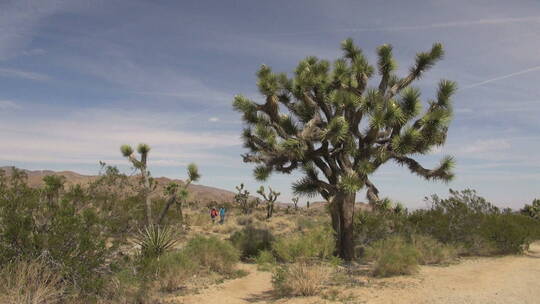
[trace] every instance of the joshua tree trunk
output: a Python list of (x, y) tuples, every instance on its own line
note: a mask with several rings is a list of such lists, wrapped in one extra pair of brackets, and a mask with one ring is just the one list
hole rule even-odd
[(150, 194), (150, 181), (146, 169), (142, 170), (141, 169), (144, 187), (144, 192), (146, 208), (147, 221), (147, 225), (149, 225), (149, 226), (153, 224), (152, 209)]
[(336, 233), (336, 239), (337, 243), (338, 255), (348, 262), (354, 258), (354, 226), (353, 228), (354, 215), (355, 193), (338, 192), (333, 197), (330, 204), (332, 223), (333, 228)]
[[(174, 193), (170, 195), (160, 215), (157, 223), (158, 225), (161, 224), (167, 213), (170, 207), (176, 200), (176, 192), (174, 192)], [(182, 215), (182, 214), (180, 211), (180, 215)], [(181, 210), (181, 208), (179, 209)]]
[(267, 208), (267, 219), (270, 219), (272, 217), (273, 213), (274, 206), (273, 202), (269, 202)]

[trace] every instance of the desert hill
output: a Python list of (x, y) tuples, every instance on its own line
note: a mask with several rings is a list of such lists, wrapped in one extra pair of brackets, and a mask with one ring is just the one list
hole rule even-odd
[[(66, 181), (65, 185), (68, 186), (77, 184), (86, 185), (97, 179), (98, 175), (85, 175), (70, 171), (35, 170), (26, 170), (22, 169), (28, 175), (28, 184), (32, 187), (39, 187), (43, 185), (43, 177), (49, 175), (64, 176)], [(202, 203), (207, 203), (213, 201), (221, 202), (228, 201), (233, 201), (235, 193), (221, 189), (197, 184), (193, 184), (189, 186), (191, 198)], [(157, 181), (158, 185), (155, 193), (161, 193), (162, 189), (169, 183), (172, 182), (183, 183), (183, 181), (179, 179), (172, 179), (165, 177), (158, 177), (154, 179)], [(3, 170), (9, 175), (12, 171), (12, 167), (0, 167)], [(137, 176), (129, 176), (130, 180), (136, 181)]]
[[(30, 170), (22, 169), (28, 175), (28, 184), (32, 187), (39, 187), (43, 185), (43, 177), (49, 175), (64, 176), (66, 181), (65, 185), (67, 186), (79, 184), (84, 185), (90, 183), (99, 177), (96, 175), (85, 175), (70, 171), (35, 170)], [(194, 200), (203, 203), (208, 203), (214, 201), (218, 202), (233, 201), (235, 193), (227, 190), (198, 184), (193, 184), (189, 186), (190, 196)], [(155, 193), (161, 193), (164, 186), (171, 182), (183, 183), (183, 181), (179, 179), (172, 179), (165, 177), (156, 177), (155, 180), (159, 183)], [(323, 209), (327, 203), (322, 201), (310, 202), (310, 208), (317, 209)], [(355, 208), (363, 210), (370, 210), (370, 205), (362, 202), (356, 202)], [(287, 208), (288, 206), (292, 207), (293, 203), (287, 203), (278, 201), (275, 205), (279, 208)], [(13, 167), (5, 166), (0, 168), (0, 170), (4, 170), (9, 175)], [(137, 177), (136, 175), (128, 177), (135, 182)]]

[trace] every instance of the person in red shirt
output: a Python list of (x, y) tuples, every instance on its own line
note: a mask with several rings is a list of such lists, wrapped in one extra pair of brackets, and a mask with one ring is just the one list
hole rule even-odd
[(212, 208), (210, 212), (210, 216), (211, 216), (212, 223), (215, 223), (215, 220), (218, 215), (218, 211), (214, 208)]

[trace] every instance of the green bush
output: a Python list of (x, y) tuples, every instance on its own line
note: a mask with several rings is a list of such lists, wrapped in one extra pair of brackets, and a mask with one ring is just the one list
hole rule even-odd
[(362, 246), (366, 246), (374, 242), (388, 237), (395, 234), (406, 234), (410, 232), (411, 228), (407, 222), (407, 215), (403, 213), (390, 212), (368, 211), (361, 210), (355, 214), (354, 223), (356, 243)]
[(256, 264), (258, 265), (258, 269), (264, 271), (268, 271), (272, 269), (276, 264), (276, 259), (270, 250), (261, 250), (255, 260)]
[(197, 236), (189, 241), (184, 249), (184, 253), (193, 258), (197, 263), (211, 271), (223, 274), (233, 274), (235, 266), (239, 260), (239, 251), (229, 242), (220, 240), (215, 237), (209, 237)]
[(528, 248), (530, 243), (535, 239), (535, 235), (539, 225), (537, 221), (529, 217), (518, 214), (494, 214), (488, 216), (485, 218), (481, 227), (481, 234), (485, 240), (491, 243), (497, 254), (514, 254), (521, 253)]
[(292, 236), (280, 237), (272, 246), (273, 251), (279, 261), (288, 262), (293, 262), (314, 259), (328, 260), (332, 258), (335, 248), (335, 240), (333, 230), (328, 227), (319, 227), (303, 233), (298, 233)]
[(539, 223), (524, 216), (507, 212), (502, 212), (483, 198), (478, 196), (474, 190), (465, 190), (460, 192), (451, 190), (449, 198), (442, 199), (434, 195), (431, 199), (431, 207), (427, 210), (417, 210), (409, 216), (408, 221), (412, 229), (422, 234), (431, 236), (443, 243), (453, 245), (461, 248), (460, 254), (469, 255), (483, 255), (498, 254), (519, 253), (526, 249), (531, 242), (539, 237)]
[(103, 273), (108, 269), (107, 262), (110, 253), (105, 244), (105, 237), (102, 235), (100, 221), (96, 212), (92, 209), (86, 209), (81, 212), (77, 211), (74, 206), (64, 201), (50, 218), (50, 224), (47, 231), (41, 235), (43, 242), (40, 250), (42, 256), (45, 251), (49, 254), (51, 259), (62, 266), (62, 270), (68, 281), (75, 282), (83, 293), (97, 295), (103, 287), (106, 279)]
[(271, 232), (267, 229), (257, 228), (251, 225), (248, 225), (241, 230), (234, 233), (230, 238), (230, 240), (235, 247), (241, 252), (241, 256), (243, 259), (256, 257), (260, 251), (272, 249), (271, 248), (274, 238)]
[(430, 264), (441, 264), (450, 262), (457, 258), (457, 249), (450, 245), (444, 244), (429, 236), (415, 234), (411, 236), (411, 243), (414, 248), (418, 251), (418, 260), (419, 264), (425, 265)]
[(156, 281), (160, 289), (166, 291), (173, 291), (179, 288), (182, 283), (188, 278), (198, 272), (200, 266), (197, 258), (189, 255), (184, 251), (172, 251), (164, 254), (157, 258), (144, 258), (141, 262), (141, 271), (143, 276), (152, 281)]
[(374, 261), (373, 270), (373, 275), (382, 277), (386, 277), (396, 275), (403, 275), (415, 273), (418, 269), (419, 252), (413, 245), (405, 241), (404, 237), (394, 236), (387, 239), (377, 241), (367, 248), (365, 258), (368, 260)]
[(103, 221), (93, 206), (81, 207), (66, 198), (58, 198), (55, 193), (52, 197), (49, 189), (41, 191), (27, 187), (25, 174), (15, 169), (8, 180), (0, 173), (0, 209), (0, 267), (15, 259), (33, 259), (39, 257), (49, 261), (51, 265), (57, 265), (59, 273), (66, 282), (72, 282), (72, 291), (89, 297), (97, 295), (103, 287), (107, 270), (107, 260), (110, 256), (110, 250), (105, 245), (107, 234), (103, 227)]

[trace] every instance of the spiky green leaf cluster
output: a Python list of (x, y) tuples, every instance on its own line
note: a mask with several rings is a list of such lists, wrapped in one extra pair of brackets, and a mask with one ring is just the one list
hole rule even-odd
[(174, 231), (169, 227), (161, 227), (157, 225), (149, 225), (143, 229), (138, 232), (133, 241), (136, 244), (140, 246), (140, 251), (142, 256), (149, 257), (157, 257), (161, 255), (167, 251), (172, 249), (179, 239), (176, 235)]
[[(413, 159), (413, 155), (429, 153), (434, 147), (444, 144), (452, 115), (451, 98), (457, 87), (454, 82), (443, 80), (439, 83), (436, 96), (423, 111), (420, 90), (411, 85), (445, 55), (441, 43), (435, 43), (430, 50), (418, 53), (406, 76), (398, 76), (392, 45), (382, 45), (377, 50), (378, 59), (375, 67), (370, 64), (360, 48), (349, 38), (340, 44), (344, 55), (332, 63), (313, 57), (308, 57), (299, 62), (291, 77), (273, 72), (270, 67), (263, 65), (257, 73), (257, 85), (265, 101), (258, 103), (240, 95), (236, 96), (233, 103), (234, 109), (242, 113), (246, 126), (243, 135), (244, 145), (250, 152), (242, 156), (245, 162), (257, 163), (254, 174), (257, 179), (264, 180), (274, 171), (288, 174), (300, 168), (306, 175), (292, 185), (295, 195), (313, 195), (318, 193), (327, 198), (340, 191), (353, 193), (368, 184), (370, 198), (377, 199), (377, 190), (367, 178), (387, 161), (392, 160), (407, 167), (410, 171), (428, 179), (450, 180), (453, 159), (445, 158), (438, 168), (426, 169)], [(377, 86), (370, 86), (369, 82), (376, 70), (381, 79)]]
[(197, 164), (191, 163), (188, 166), (187, 170), (188, 172), (188, 177), (190, 180), (195, 182), (199, 180), (201, 176), (198, 170)]

